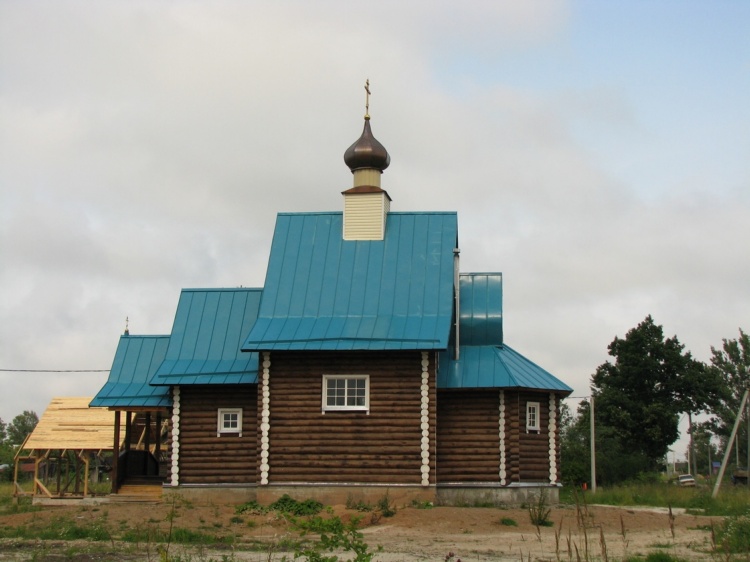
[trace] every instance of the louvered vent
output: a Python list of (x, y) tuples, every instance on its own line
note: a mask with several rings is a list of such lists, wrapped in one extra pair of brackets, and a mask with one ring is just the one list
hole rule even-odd
[(385, 231), (385, 224), (390, 205), (390, 200), (385, 191), (373, 193), (344, 193), (344, 231), (343, 236), (345, 240), (383, 240)]

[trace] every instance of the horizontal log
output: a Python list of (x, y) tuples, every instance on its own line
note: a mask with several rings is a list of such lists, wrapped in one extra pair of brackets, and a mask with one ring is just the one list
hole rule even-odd
[(294, 449), (323, 447), (331, 445), (341, 449), (347, 450), (353, 447), (377, 447), (381, 446), (400, 447), (407, 448), (421, 445), (421, 437), (414, 437), (407, 439), (400, 437), (395, 437), (392, 439), (384, 439), (380, 436), (371, 435), (369, 436), (365, 435), (353, 437), (351, 436), (343, 436), (338, 439), (334, 437), (330, 438), (319, 438), (305, 440), (298, 435), (288, 436), (272, 435), (270, 438), (270, 445), (272, 450), (276, 450), (276, 447), (286, 447)]
[(226, 451), (218, 451), (207, 448), (197, 447), (184, 447), (180, 449), (179, 459), (194, 458), (198, 459), (203, 458), (240, 458), (246, 461), (249, 459), (256, 459), (259, 449), (255, 448), (249, 449), (241, 449)]
[[(333, 482), (337, 483), (360, 482), (385, 483), (389, 484), (400, 483), (421, 483), (421, 474), (419, 470), (386, 472), (380, 471), (342, 471), (336, 472), (326, 469), (316, 471), (282, 472), (275, 470), (271, 467), (268, 478), (272, 482)], [(434, 476), (430, 475), (431, 480), (434, 480)]]
[(447, 463), (454, 463), (465, 462), (470, 464), (474, 464), (480, 462), (499, 462), (500, 456), (499, 452), (495, 450), (479, 449), (468, 451), (447, 451), (439, 449), (436, 456), (438, 462)]
[(271, 466), (287, 469), (295, 469), (312, 470), (316, 468), (329, 468), (337, 470), (349, 468), (357, 470), (390, 469), (411, 469), (418, 470), (421, 466), (421, 458), (417, 456), (411, 458), (407, 457), (397, 458), (391, 460), (367, 459), (356, 456), (351, 458), (345, 457), (316, 457), (312, 455), (296, 456), (282, 459), (272, 456), (269, 462)]
[(188, 474), (211, 473), (219, 475), (234, 474), (243, 474), (256, 471), (256, 466), (245, 463), (238, 463), (223, 465), (194, 463), (190, 464), (180, 462), (180, 472)]
[(444, 473), (438, 472), (436, 479), (438, 483), (443, 482), (494, 482), (499, 483), (500, 479), (497, 472), (493, 473), (478, 473), (458, 472)]
[(254, 446), (259, 440), (259, 432), (254, 432), (250, 433), (244, 432), (242, 437), (230, 434), (223, 434), (217, 437), (216, 432), (193, 432), (181, 431), (179, 442), (182, 446), (187, 443), (204, 446), (214, 446), (220, 448), (225, 448), (234, 449)]
[(255, 484), (258, 477), (254, 474), (220, 475), (203, 474), (201, 475), (180, 475), (180, 484)]

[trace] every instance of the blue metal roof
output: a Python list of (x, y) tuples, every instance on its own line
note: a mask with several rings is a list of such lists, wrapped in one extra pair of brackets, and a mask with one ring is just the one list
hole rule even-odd
[(506, 345), (498, 346), (460, 346), (460, 361), (453, 360), (451, 351), (442, 352), (439, 359), (438, 382), (438, 389), (473, 388), (514, 388), (544, 390), (569, 393), (572, 389), (548, 372)]
[(258, 364), (258, 353), (242, 353), (240, 347), (243, 337), (248, 333), (255, 322), (262, 293), (261, 289), (236, 288), (232, 289), (182, 289), (166, 356), (151, 383), (157, 385), (223, 384), (257, 384)]
[(120, 339), (108, 380), (91, 402), (91, 407), (169, 407), (171, 403), (168, 389), (152, 387), (149, 383), (165, 356), (169, 342), (169, 336), (135, 336), (123, 335)]
[(454, 249), (457, 245), (457, 213), (388, 213), (384, 241), (345, 241), (342, 236), (343, 214), (337, 213), (279, 214), (274, 234), (263, 296), (257, 321), (242, 346), (243, 350), (314, 350), (443, 349), (448, 346), (453, 308)]
[(502, 310), (502, 273), (470, 273), (460, 275), (459, 281), (460, 293), (460, 305), (459, 309), (460, 325), (460, 345), (502, 345), (503, 341)]

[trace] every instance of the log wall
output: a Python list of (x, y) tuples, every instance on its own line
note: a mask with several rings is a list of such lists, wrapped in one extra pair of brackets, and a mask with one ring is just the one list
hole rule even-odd
[[(220, 483), (251, 484), (256, 482), (257, 474), (258, 439), (257, 408), (257, 385), (197, 385), (193, 386), (181, 386), (179, 477), (180, 484), (215, 484)], [(218, 408), (242, 408), (242, 436), (235, 434), (223, 434), (217, 437)]]
[[(270, 357), (269, 484), (297, 482), (338, 483), (381, 483), (422, 484), (422, 426), (421, 411), (422, 357), (420, 352), (322, 352), (273, 352)], [(369, 413), (353, 411), (322, 411), (322, 379), (323, 375), (368, 374), (370, 382)], [(430, 443), (430, 484), (435, 482), (435, 424), (436, 400), (435, 354), (429, 353), (429, 413), (428, 428)]]
[[(511, 471), (513, 475), (511, 482), (550, 482), (549, 431), (550, 414), (549, 403), (549, 392), (520, 391), (522, 392), (506, 392), (506, 401), (512, 401), (513, 407), (508, 407), (507, 412), (509, 417), (508, 422), (512, 436), (512, 444), (509, 443), (508, 455), (511, 460)], [(527, 402), (539, 402), (540, 431), (526, 431), (526, 412)], [(559, 479), (559, 399), (557, 405), (555, 430), (556, 458)]]
[(500, 462), (499, 437), (499, 391), (495, 389), (484, 390), (438, 391), (437, 411), (438, 420), (437, 431), (437, 482), (498, 482)]

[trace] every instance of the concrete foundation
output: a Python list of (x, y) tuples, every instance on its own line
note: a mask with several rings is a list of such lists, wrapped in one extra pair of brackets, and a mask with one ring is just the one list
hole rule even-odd
[(493, 506), (498, 507), (517, 506), (525, 504), (530, 504), (538, 500), (540, 493), (546, 494), (547, 505), (554, 505), (559, 503), (559, 487), (554, 485), (541, 485), (509, 486), (505, 487), (480, 485), (460, 485), (438, 486), (437, 491), (437, 501), (438, 505), (459, 506)]
[(163, 490), (163, 502), (170, 502), (173, 497), (184, 499), (198, 505), (219, 504), (234, 504), (238, 505), (256, 500), (256, 493), (257, 487), (254, 485), (222, 485), (184, 486), (175, 487), (165, 486)]
[(413, 502), (420, 502), (429, 501), (434, 503), (436, 499), (436, 491), (434, 486), (405, 485), (334, 485), (324, 484), (316, 485), (303, 484), (299, 485), (275, 485), (258, 487), (258, 502), (264, 505), (272, 503), (285, 494), (297, 500), (314, 499), (326, 505), (369, 504), (374, 504), (387, 497), (389, 504), (395, 506), (402, 506), (409, 505)]
[(515, 506), (537, 502), (540, 493), (546, 494), (546, 500), (549, 505), (559, 504), (559, 487), (555, 485), (496, 486), (479, 484), (473, 485), (465, 484), (430, 486), (407, 485), (311, 484), (257, 486), (251, 485), (213, 485), (164, 487), (163, 501), (168, 502), (171, 496), (175, 495), (197, 504), (240, 504), (255, 500), (262, 505), (269, 505), (286, 494), (297, 500), (315, 499), (326, 505), (374, 504), (386, 497), (392, 506), (401, 507), (416, 503), (431, 502), (436, 505), (459, 506)]

